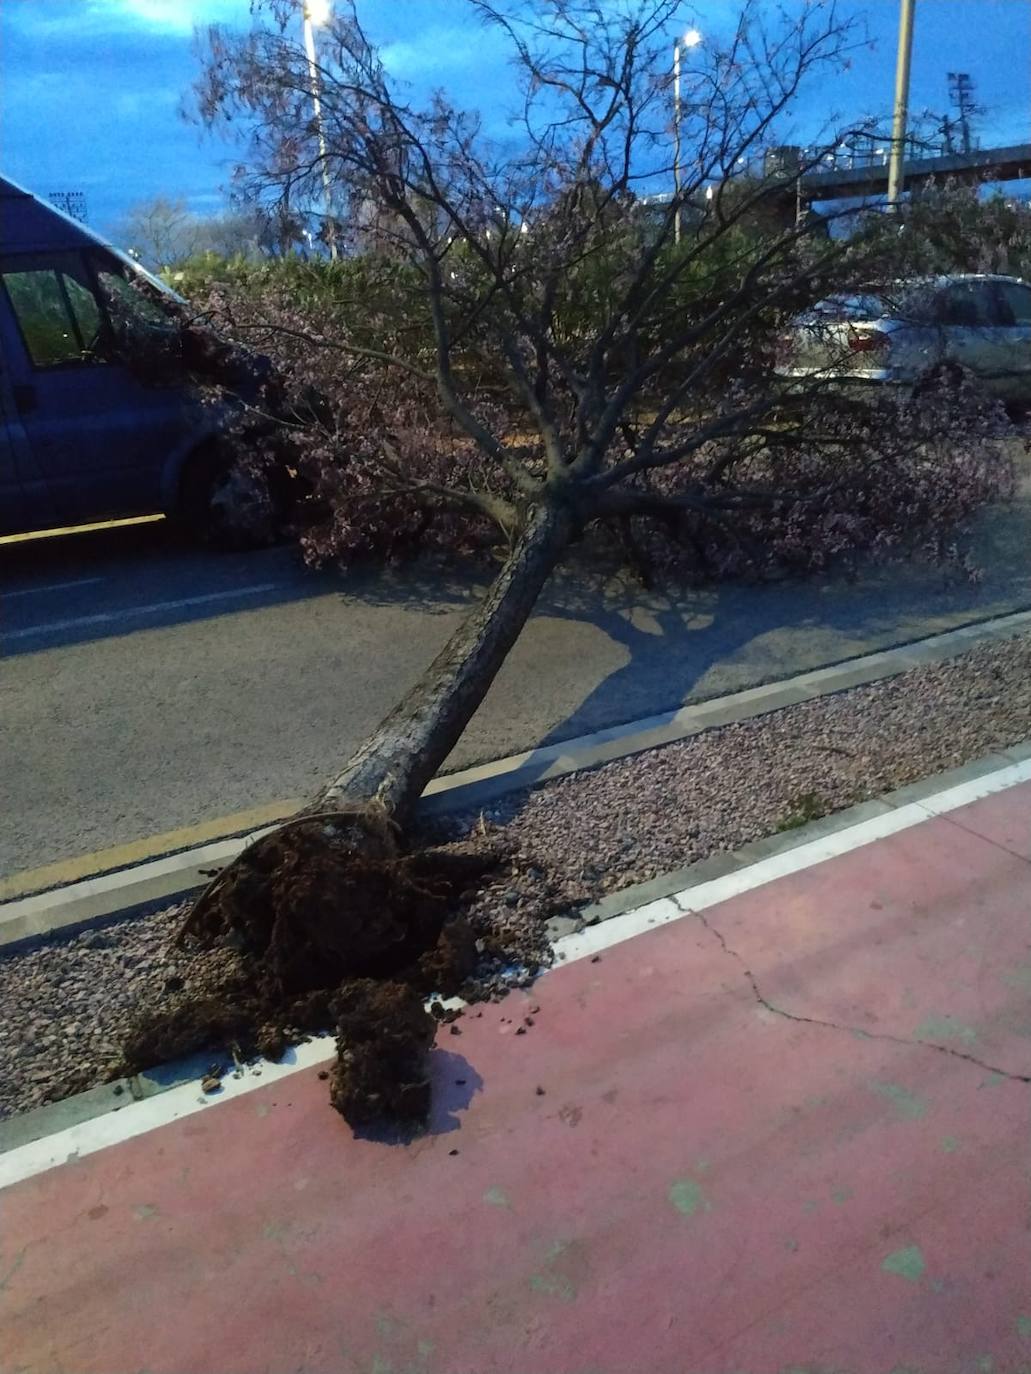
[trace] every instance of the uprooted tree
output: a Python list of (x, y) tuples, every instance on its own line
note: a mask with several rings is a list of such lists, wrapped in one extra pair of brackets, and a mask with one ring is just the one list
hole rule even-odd
[[(725, 45), (695, 50), (684, 72), (678, 194), (648, 198), (672, 181), (668, 54), (678, 0), (543, 0), (532, 6), (469, 0), (469, 13), (505, 39), (522, 82), (523, 106), (506, 136), (492, 141), (479, 118), (438, 96), (420, 106), (396, 90), (352, 8), (323, 33), (319, 77), (323, 138), (312, 122), (310, 71), (288, 28), (297, 16), (287, 0), (260, 0), (250, 33), (208, 32), (199, 97), (204, 120), (240, 131), (244, 193), (271, 206), (281, 193), (317, 201), (328, 178), (344, 261), (324, 270), (320, 309), (306, 308), (303, 276), (216, 304), (231, 331), (280, 359), (292, 399), (279, 416), (317, 483), (331, 491), (328, 550), (360, 548), (369, 528), (492, 530), (502, 564), (490, 587), (416, 685), (307, 806), (217, 875), (187, 916), (182, 938), (210, 945), (228, 939), (244, 950), (253, 976), (248, 997), (199, 1019), (211, 1033), (325, 1018), (332, 994), (342, 1042), (333, 1099), (352, 1119), (377, 1108), (415, 1115), (426, 1109), (425, 1079), (415, 1062), (429, 1041), (414, 996), (460, 979), (470, 953), (469, 933), (442, 924), (450, 895), (467, 885), (481, 858), (415, 852), (407, 842), (416, 803), (478, 707), (556, 566), (585, 531), (610, 526), (641, 561), (661, 546), (684, 550), (705, 564), (808, 565), (836, 550), (919, 537), (969, 510), (995, 488), (983, 437), (992, 418), (976, 406), (848, 398), (822, 377), (780, 378), (770, 352), (779, 331), (811, 303), (898, 270), (903, 248), (888, 236), (840, 240), (795, 211), (794, 182), (762, 168), (806, 79), (841, 65), (858, 35), (820, 0), (767, 26), (749, 3)], [(386, 1007), (397, 1038), (372, 1040), (356, 1027)], [(416, 992), (395, 994), (365, 980), (401, 975)], [(394, 1088), (362, 1079), (383, 1064)]]

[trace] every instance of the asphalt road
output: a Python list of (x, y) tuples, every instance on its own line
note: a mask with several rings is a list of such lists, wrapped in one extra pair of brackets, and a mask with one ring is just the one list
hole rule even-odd
[[(243, 555), (207, 555), (182, 546), (161, 526), (151, 525), (0, 548), (0, 877), (310, 792), (417, 679), (477, 591), (476, 579), (425, 567), (386, 574), (312, 574), (288, 548)], [(986, 576), (976, 587), (926, 566), (885, 567), (855, 580), (726, 587), (665, 597), (579, 568), (556, 579), (447, 766), (459, 767), (728, 692), (1031, 604), (1031, 495), (980, 519), (970, 542)]]

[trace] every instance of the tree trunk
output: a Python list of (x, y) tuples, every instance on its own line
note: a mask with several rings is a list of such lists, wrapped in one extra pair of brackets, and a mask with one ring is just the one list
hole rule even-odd
[[(333, 1102), (352, 1122), (395, 1109), (424, 1114), (430, 1097), (424, 1058), (435, 1025), (421, 1008), (425, 994), (456, 994), (476, 963), (476, 942), (467, 923), (447, 920), (459, 893), (497, 861), (495, 855), (449, 850), (411, 851), (398, 842), (424, 787), (449, 754), (490, 687), (575, 531), (576, 517), (563, 502), (544, 500), (536, 506), (497, 579), (413, 688), (309, 807), (253, 843), (216, 876), (185, 918), (178, 939), (209, 946), (228, 939), (245, 957), (224, 986), (149, 1018), (126, 1047), (126, 1063), (136, 1067), (228, 1039), (272, 1053), (285, 1043), (284, 1025), (316, 1029), (337, 1020), (339, 1059), (333, 1082)], [(368, 979), (404, 984), (382, 989)]]
[(507, 561), (481, 603), (458, 628), (412, 690), (361, 745), (338, 776), (327, 785), (308, 809), (314, 812), (349, 810), (378, 801), (395, 824), (405, 827), (422, 792), (457, 743), (527, 621), (548, 578), (567, 547), (573, 531), (573, 518), (564, 505), (543, 503), (534, 508)]
[[(439, 899), (429, 919), (424, 911), (428, 889), (417, 855), (406, 855), (398, 841), (424, 788), (451, 751), (486, 694), (575, 530), (575, 517), (564, 503), (545, 501), (532, 509), (526, 526), (485, 598), (468, 616), (417, 683), (309, 806), (251, 845), (212, 881), (185, 919), (179, 936), (211, 943), (230, 934), (261, 963), (266, 986), (298, 992), (339, 983), (342, 978), (372, 974), (436, 940), (443, 914)], [(449, 860), (453, 872), (436, 874), (438, 900), (461, 875)]]

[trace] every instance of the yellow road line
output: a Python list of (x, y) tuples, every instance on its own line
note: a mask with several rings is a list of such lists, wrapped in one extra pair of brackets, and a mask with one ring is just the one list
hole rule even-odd
[(165, 515), (159, 513), (76, 525), (0, 536), (0, 545), (34, 541), (75, 534), (164, 521)]
[(297, 798), (265, 805), (80, 856), (0, 878), (0, 902), (23, 897), (52, 887), (83, 880), (146, 860), (161, 857), (176, 851), (261, 827), (293, 814), (302, 804)]

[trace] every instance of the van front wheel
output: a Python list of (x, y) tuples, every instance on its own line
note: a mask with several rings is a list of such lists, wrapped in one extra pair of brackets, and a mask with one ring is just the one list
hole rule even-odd
[(245, 471), (226, 454), (212, 446), (196, 454), (188, 464), (181, 483), (178, 515), (180, 522), (191, 538), (207, 547), (234, 550), (264, 547), (274, 542), (279, 532), (279, 522), (275, 503), (268, 484), (260, 474)]

